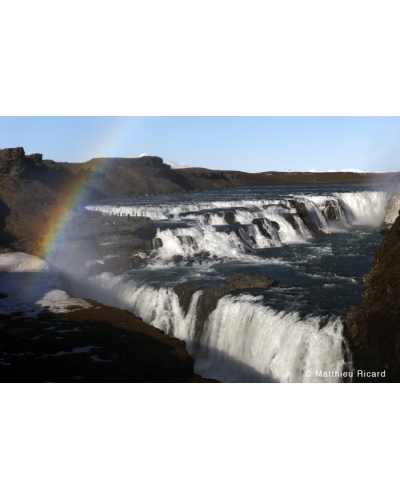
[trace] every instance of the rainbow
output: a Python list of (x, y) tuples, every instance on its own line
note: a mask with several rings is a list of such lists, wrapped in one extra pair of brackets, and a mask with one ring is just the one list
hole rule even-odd
[(73, 212), (80, 203), (91, 184), (96, 174), (103, 172), (105, 170), (108, 158), (118, 156), (118, 151), (122, 150), (129, 145), (130, 148), (141, 119), (138, 117), (116, 117), (112, 122), (109, 128), (104, 134), (104, 137), (96, 138), (96, 145), (88, 145), (88, 156), (91, 157), (95, 149), (101, 153), (102, 157), (98, 166), (95, 170), (87, 170), (82, 172), (77, 181), (66, 187), (57, 207), (49, 217), (43, 229), (39, 244), (38, 254), (42, 259), (46, 260), (51, 254), (60, 240), (64, 229), (70, 219)]
[[(61, 199), (57, 206), (50, 215), (44, 228), (39, 243), (39, 256), (45, 260), (49, 256), (59, 240), (65, 227), (70, 219), (72, 214), (83, 198), (95, 175), (99, 170), (88, 170), (77, 182), (72, 184), (60, 195)], [(105, 160), (102, 167), (106, 164)]]

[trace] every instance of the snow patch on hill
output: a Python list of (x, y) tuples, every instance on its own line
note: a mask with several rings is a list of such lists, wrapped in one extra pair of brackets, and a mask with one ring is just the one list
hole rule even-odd
[(191, 166), (186, 164), (168, 160), (163, 160), (165, 164), (170, 165), (172, 169), (176, 169), (191, 168), (195, 168)]

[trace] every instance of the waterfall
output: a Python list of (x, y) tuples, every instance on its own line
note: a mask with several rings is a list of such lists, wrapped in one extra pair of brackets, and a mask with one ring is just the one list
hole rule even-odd
[[(383, 222), (387, 201), (386, 191), (362, 191), (341, 193), (337, 192), (324, 196), (305, 195), (273, 199), (234, 200), (194, 202), (188, 201), (156, 204), (149, 202), (145, 204), (131, 199), (129, 203), (96, 205), (86, 206), (88, 210), (100, 211), (110, 215), (151, 217), (157, 226), (157, 237), (162, 243), (153, 254), (161, 262), (168, 262), (176, 256), (191, 258), (198, 256), (226, 259), (238, 259), (253, 260), (259, 250), (291, 244), (305, 243), (313, 239), (316, 235), (309, 223), (303, 218), (305, 214), (315, 227), (325, 233), (345, 230), (352, 226), (363, 225), (376, 226)], [(304, 214), (294, 207), (304, 204)]]
[[(203, 376), (216, 378), (225, 382), (339, 382), (341, 377), (321, 378), (316, 377), (317, 371), (343, 370), (345, 366), (341, 320), (337, 318), (320, 318), (316, 316), (301, 318), (298, 313), (278, 312), (262, 304), (261, 298), (245, 294), (237, 296), (225, 296), (219, 300), (216, 308), (205, 322), (201, 332), (197, 328), (198, 304), (202, 291), (198, 291), (193, 294), (187, 314), (180, 307), (178, 297), (170, 287), (155, 288), (151, 286), (139, 284), (122, 276), (114, 276), (108, 272), (91, 278), (92, 287), (91, 296), (97, 300), (111, 306), (126, 308), (166, 333), (186, 341), (188, 352), (195, 357), (195, 371)], [(306, 375), (307, 370), (311, 372), (311, 376)]]
[[(152, 273), (151, 284), (134, 272), (116, 277), (108, 272), (91, 278), (87, 295), (105, 304), (128, 309), (167, 334), (186, 341), (188, 351), (195, 358), (195, 371), (201, 375), (229, 382), (341, 382), (341, 377), (320, 378), (316, 376), (317, 371), (344, 371), (350, 358), (344, 342), (340, 317), (301, 313), (292, 309), (278, 299), (269, 303), (265, 297), (242, 293), (227, 295), (218, 300), (213, 311), (205, 318), (201, 310), (203, 288), (193, 292), (186, 312), (182, 308), (173, 287), (184, 279), (179, 263), (197, 265), (193, 272), (204, 281), (208, 281), (206, 273), (201, 271), (207, 259), (212, 266), (218, 259), (253, 266), (265, 262), (271, 264), (275, 260), (268, 253), (268, 248), (277, 251), (285, 245), (303, 245), (334, 232), (343, 233), (360, 225), (377, 226), (383, 221), (387, 200), (386, 191), (364, 191), (349, 193), (332, 192), (324, 195), (297, 193), (274, 198), (199, 200), (175, 197), (157, 203), (151, 200), (130, 200), (126, 202), (92, 205), (86, 209), (122, 216), (143, 216), (152, 218), (156, 226), (159, 244), (154, 246), (147, 272)], [(170, 281), (166, 270), (157, 275), (158, 267), (169, 266), (174, 274)], [(318, 246), (322, 254), (325, 247)], [(334, 282), (326, 286), (335, 287)], [(354, 284), (355, 280), (345, 277)]]

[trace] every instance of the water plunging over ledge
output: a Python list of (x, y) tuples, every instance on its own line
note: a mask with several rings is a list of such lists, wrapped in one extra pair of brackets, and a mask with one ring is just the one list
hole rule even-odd
[[(307, 370), (340, 371), (344, 369), (349, 358), (342, 336), (342, 318), (350, 308), (361, 301), (362, 276), (369, 271), (371, 261), (381, 241), (379, 226), (383, 221), (387, 200), (385, 187), (364, 185), (275, 186), (247, 187), (182, 195), (160, 196), (112, 201), (86, 208), (122, 217), (139, 215), (152, 218), (156, 223), (158, 244), (147, 267), (117, 276), (106, 273), (91, 278), (92, 297), (107, 304), (129, 309), (149, 323), (187, 342), (187, 350), (195, 357), (197, 373), (229, 382), (247, 381), (252, 382), (275, 381), (287, 382), (318, 381), (340, 381), (340, 378), (324, 379), (306, 376)], [(206, 287), (222, 285), (225, 277), (238, 272), (268, 276), (279, 282), (273, 288), (229, 295), (220, 299), (212, 313), (203, 321), (198, 321), (202, 312), (198, 307), (202, 289), (193, 293), (187, 313), (183, 310), (173, 287), (178, 284), (195, 280), (204, 282)]]

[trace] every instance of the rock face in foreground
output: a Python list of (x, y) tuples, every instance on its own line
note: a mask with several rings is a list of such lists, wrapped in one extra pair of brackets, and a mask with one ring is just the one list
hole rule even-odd
[(385, 224), (393, 224), (397, 217), (399, 213), (400, 207), (400, 175), (396, 175), (389, 181), (388, 186), (388, 203), (385, 216)]
[(356, 369), (371, 371), (386, 371), (386, 378), (378, 381), (387, 382), (400, 382), (400, 217), (398, 217), (393, 225), (386, 235), (378, 252), (373, 259), (371, 272), (363, 278), (365, 285), (361, 306), (353, 307), (346, 317), (344, 323), (344, 334), (348, 341), (353, 355), (353, 361)]
[(106, 382), (218, 382), (214, 380), (202, 378), (194, 373), (194, 360), (187, 352), (183, 341), (169, 337), (156, 328), (146, 324), (139, 318), (125, 310), (109, 307), (87, 299), (92, 307), (60, 314), (42, 313), (36, 318), (23, 317), (17, 313), (10, 315), (0, 315), (0, 350), (2, 361), (0, 365), (0, 382)]

